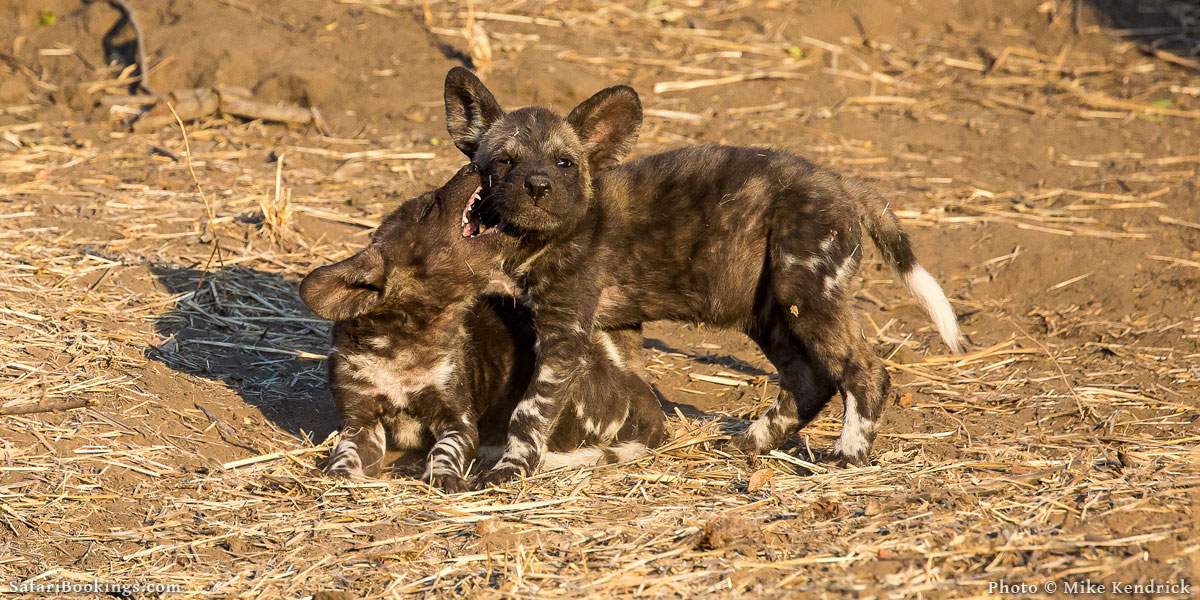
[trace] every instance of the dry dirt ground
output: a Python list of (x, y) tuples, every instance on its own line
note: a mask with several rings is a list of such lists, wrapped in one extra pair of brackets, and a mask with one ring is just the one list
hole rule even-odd
[[(87, 407), (0, 417), (0, 583), (108, 582), (173, 584), (188, 594), (267, 597), (442, 596), (977, 596), (1015, 583), (1175, 581), (1200, 574), (1197, 445), (1200, 440), (1200, 10), (1191, 2), (1087, 3), (1023, 0), (668, 1), (455, 3), (378, 0), (135, 0), (153, 90), (239, 85), (260, 100), (319, 108), (324, 127), (278, 125), (216, 114), (188, 123), (189, 151), (179, 127), (129, 132), (131, 71), (120, 68), (132, 45), (101, 43), (118, 16), (105, 2), (9, 0), (0, 14), (0, 411), (74, 401)], [(685, 324), (653, 324), (643, 350), (670, 419), (671, 442), (635, 464), (537, 476), (505, 489), (447, 497), (405, 477), (346, 484), (313, 471), (338, 423), (322, 379), (327, 327), (299, 303), (295, 285), (308, 270), (352, 252), (391, 205), (445, 179), (464, 158), (444, 140), (441, 77), (473, 53), (496, 94), (508, 107), (540, 102), (564, 111), (605, 84), (630, 82), (649, 109), (637, 154), (698, 142), (765, 144), (795, 150), (825, 165), (871, 180), (887, 194), (960, 313), (972, 352), (949, 358), (920, 311), (874, 257), (857, 277), (855, 300), (864, 330), (896, 381), (870, 467), (841, 469), (823, 460), (840, 427), (836, 401), (787, 448), (752, 465), (726, 450), (725, 437), (764, 409), (776, 391), (773, 369), (742, 335)]]

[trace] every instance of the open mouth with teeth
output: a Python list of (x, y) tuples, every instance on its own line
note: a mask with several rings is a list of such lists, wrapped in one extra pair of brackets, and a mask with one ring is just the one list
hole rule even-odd
[(462, 214), (461, 222), (462, 228), (462, 237), (470, 239), (496, 234), (503, 230), (503, 222), (495, 207), (495, 202), (486, 201), (481, 197), (482, 185), (475, 190)]

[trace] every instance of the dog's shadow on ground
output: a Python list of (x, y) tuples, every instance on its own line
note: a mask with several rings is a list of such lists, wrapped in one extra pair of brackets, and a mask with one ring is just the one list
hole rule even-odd
[(170, 310), (156, 319), (155, 326), (163, 342), (146, 350), (146, 356), (177, 371), (222, 382), (281, 429), (297, 437), (319, 442), (340, 425), (340, 417), (327, 391), (324, 361), (318, 357), (328, 352), (329, 324), (314, 317), (299, 299), (297, 285), (274, 273), (241, 267), (227, 267), (206, 271), (178, 266), (152, 265), (150, 270), (175, 298)]
[[(693, 362), (718, 366), (750, 376), (766, 376), (772, 374), (734, 356), (725, 354), (699, 354), (675, 347), (660, 339), (651, 337), (645, 337), (642, 344), (643, 348), (682, 356)], [(665, 396), (657, 386), (652, 386), (661, 406), (668, 415), (678, 413), (689, 419), (698, 420), (717, 420), (722, 434), (732, 436), (744, 431), (751, 421), (717, 413), (708, 412), (692, 404), (674, 401)]]
[[(732, 438), (744, 432), (753, 423), (754, 417), (741, 418), (719, 413), (709, 412), (691, 404), (673, 401), (664, 396), (658, 386), (652, 385), (653, 390), (665, 412), (669, 415), (679, 414), (692, 421), (716, 421), (718, 430), (721, 434)], [(798, 434), (789, 435), (782, 446), (778, 450), (818, 464), (833, 462), (836, 458), (831, 450), (811, 446), (802, 429)], [(716, 446), (726, 452), (738, 452), (720, 442)], [(810, 471), (801, 467), (796, 467), (796, 474), (807, 475)]]
[(646, 336), (643, 341), (643, 348), (656, 350), (666, 353), (679, 355), (699, 363), (719, 366), (751, 376), (762, 376), (772, 374), (731, 355), (717, 354), (698, 354), (674, 347), (659, 339)]
[[(1092, 8), (1103, 26), (1113, 29), (1115, 33), (1130, 43), (1146, 56), (1155, 56), (1178, 63), (1183, 68), (1187, 68), (1200, 52), (1200, 35), (1195, 24), (1200, 17), (1200, 5), (1194, 0), (1170, 0), (1163, 2), (1148, 2), (1144, 0), (1074, 0), (1070, 2), (1057, 2), (1060, 15), (1070, 21), (1072, 30), (1080, 34), (1086, 27), (1081, 17), (1085, 4)], [(1177, 57), (1171, 60), (1164, 52)]]

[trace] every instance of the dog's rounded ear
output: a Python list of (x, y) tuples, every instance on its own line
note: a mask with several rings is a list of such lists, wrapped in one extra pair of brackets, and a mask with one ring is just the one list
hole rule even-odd
[(621, 161), (636, 143), (642, 119), (642, 109), (639, 97), (633, 88), (623, 85), (603, 89), (571, 111), (567, 119), (582, 141), (590, 163), (595, 170), (600, 171), (613, 167)]
[(383, 299), (387, 280), (384, 261), (378, 247), (372, 246), (345, 260), (318, 268), (305, 277), (300, 286), (300, 294), (303, 301), (310, 310), (322, 318), (334, 321), (348, 320), (363, 314), (377, 306)]
[(447, 73), (444, 90), (447, 129), (456, 146), (468, 157), (472, 158), (483, 135), (492, 124), (505, 113), (486, 86), (468, 69), (456, 66)]

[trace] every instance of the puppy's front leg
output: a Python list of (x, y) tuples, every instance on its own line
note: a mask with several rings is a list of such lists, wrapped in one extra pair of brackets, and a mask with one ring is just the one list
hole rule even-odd
[(464, 476), (470, 463), (475, 457), (478, 444), (478, 430), (473, 418), (465, 414), (460, 418), (449, 422), (440, 427), (434, 426), (434, 431), (437, 441), (429, 453), (425, 472), (422, 478), (433, 486), (451, 493), (467, 491), (469, 486)]
[(331, 476), (351, 478), (374, 477), (378, 475), (381, 469), (386, 449), (386, 444), (384, 428), (377, 418), (356, 418), (353, 414), (343, 426), (341, 439), (324, 462), (322, 470)]
[[(589, 359), (587, 346), (591, 333), (582, 323), (591, 323), (591, 311), (584, 311), (586, 321), (572, 320), (563, 326), (550, 319), (538, 322), (538, 354), (534, 379), (522, 400), (517, 404), (511, 417), (504, 454), (492, 469), (479, 478), (478, 487), (501, 484), (522, 475), (531, 475), (541, 463), (546, 451), (548, 437), (556, 424), (564, 406), (562, 391), (574, 374), (581, 371)], [(561, 316), (574, 311), (564, 311), (550, 316)]]
[(531, 475), (540, 464), (546, 451), (547, 439), (562, 410), (559, 389), (562, 379), (558, 374), (565, 368), (558, 360), (539, 361), (536, 371), (536, 379), (525, 397), (516, 406), (510, 420), (504, 454), (491, 470), (481, 476), (477, 484), (478, 488), (504, 483), (523, 475)]

